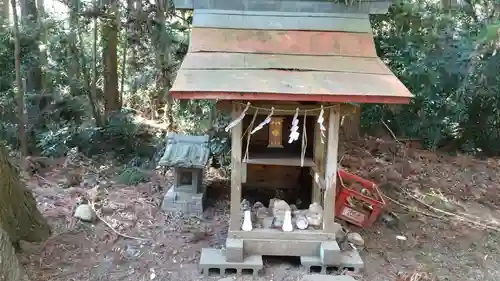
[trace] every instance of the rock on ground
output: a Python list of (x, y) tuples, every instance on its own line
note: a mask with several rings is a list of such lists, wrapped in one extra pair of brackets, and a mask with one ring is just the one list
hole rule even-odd
[(77, 207), (73, 216), (83, 221), (89, 222), (93, 221), (95, 217), (94, 213), (92, 209), (89, 205), (85, 204), (82, 204)]
[(364, 240), (360, 234), (355, 232), (351, 232), (347, 234), (347, 240), (351, 243), (352, 243), (357, 246), (364, 246)]

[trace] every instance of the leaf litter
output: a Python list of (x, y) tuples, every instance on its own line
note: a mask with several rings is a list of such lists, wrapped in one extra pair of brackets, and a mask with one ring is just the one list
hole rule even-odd
[[(151, 171), (151, 181), (131, 186), (118, 183), (112, 178), (116, 173), (113, 161), (99, 164), (78, 154), (78, 157), (67, 157), (54, 166), (27, 179), (28, 185), (33, 191), (39, 204), (39, 208), (54, 228), (55, 235), (42, 244), (24, 244), (20, 259), (35, 280), (45, 281), (72, 280), (204, 280), (196, 267), (202, 247), (223, 247), (227, 235), (229, 211), (229, 190), (226, 182), (221, 181), (217, 171), (208, 169), (206, 182), (210, 185), (209, 192), (218, 194), (203, 218), (188, 218), (179, 213), (165, 213), (160, 210), (162, 200), (172, 181), (171, 172)], [(500, 261), (495, 243), (500, 242), (500, 236), (497, 231), (500, 201), (500, 162), (496, 159), (480, 160), (464, 155), (453, 156), (411, 148), (395, 141), (368, 138), (361, 141), (344, 144), (340, 166), (377, 183), (388, 200), (387, 213), (396, 219), (396, 223), (389, 225), (380, 220), (368, 229), (349, 228), (362, 234), (366, 243), (361, 252), (366, 269), (360, 280), (426, 281), (443, 280), (459, 281), (468, 280), (500, 280)], [(284, 262), (276, 264), (266, 263), (266, 273), (258, 280), (298, 280), (305, 272)], [(93, 203), (99, 219), (93, 223), (83, 223), (72, 216), (77, 205)], [(79, 185), (68, 186), (68, 174), (76, 169), (82, 176)], [(467, 220), (480, 221), (481, 225), (473, 224)], [(406, 240), (397, 239), (397, 235), (404, 236)], [(234, 280), (247, 280), (247, 276)]]

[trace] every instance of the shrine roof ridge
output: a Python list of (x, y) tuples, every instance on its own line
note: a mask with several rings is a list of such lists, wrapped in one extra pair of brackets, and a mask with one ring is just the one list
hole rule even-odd
[(316, 13), (354, 13), (377, 14), (383, 14), (387, 13), (388, 9), (393, 3), (393, 1), (387, 0), (360, 0), (356, 1), (351, 5), (347, 5), (342, 1), (337, 3), (332, 1), (318, 0), (228, 0), (174, 0), (174, 5), (176, 9), (189, 10), (209, 9), (228, 10), (255, 11), (297, 12)]
[(166, 144), (165, 151), (159, 162), (160, 167), (161, 166), (184, 168), (194, 168), (203, 169), (207, 164), (210, 156), (209, 141), (209, 135), (199, 136), (182, 135), (175, 133), (169, 133), (166, 138)]

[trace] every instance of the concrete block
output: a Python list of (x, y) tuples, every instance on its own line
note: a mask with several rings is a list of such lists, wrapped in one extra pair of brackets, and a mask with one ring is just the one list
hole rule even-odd
[(251, 271), (254, 276), (258, 276), (259, 271), (263, 269), (263, 263), (262, 256), (255, 255), (253, 256), (248, 256), (244, 258), (243, 262), (230, 262), (226, 260), (225, 252), (219, 249), (203, 248), (201, 253), (200, 264), (199, 262), (200, 269), (204, 276), (208, 277), (210, 270), (219, 270), (219, 274), (223, 277), (226, 273), (226, 270), (235, 270), (237, 274), (241, 274), (243, 270), (247, 270)]
[(320, 250), (320, 257), (323, 265), (330, 266), (339, 266), (341, 263), (341, 251), (337, 242), (338, 241), (326, 241), (321, 243)]
[(243, 240), (241, 239), (227, 238), (226, 241), (226, 260), (229, 262), (243, 262), (244, 258), (244, 251)]
[[(300, 259), (301, 265), (305, 267), (308, 273), (314, 272), (318, 272), (318, 271), (322, 274), (326, 274), (326, 267), (324, 267), (322, 263), (320, 258), (317, 256), (301, 256)], [(314, 271), (313, 268), (317, 268)]]
[(352, 276), (344, 275), (332, 276), (332, 275), (312, 274), (308, 275), (306, 275), (300, 280), (303, 281), (356, 281)]
[(301, 256), (300, 258), (302, 266), (306, 267), (307, 272), (311, 273), (314, 272), (314, 273), (318, 272), (322, 274), (328, 274), (346, 269), (355, 273), (360, 273), (364, 267), (363, 262), (359, 254), (356, 250), (350, 250), (341, 252), (340, 257), (341, 257), (340, 262), (336, 265), (329, 265), (323, 263), (321, 257), (315, 256)]
[(341, 268), (345, 268), (350, 269), (350, 270), (356, 272), (354, 273), (359, 273), (363, 270), (364, 266), (363, 260), (361, 258), (358, 252), (359, 251), (352, 249), (354, 250), (344, 251), (342, 252), (340, 264)]

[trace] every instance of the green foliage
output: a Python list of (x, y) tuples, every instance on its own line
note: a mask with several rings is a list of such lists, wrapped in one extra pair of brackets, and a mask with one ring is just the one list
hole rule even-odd
[(127, 167), (122, 170), (118, 177), (118, 181), (123, 184), (128, 185), (136, 185), (140, 183), (147, 182), (150, 180), (150, 175), (143, 170), (137, 167)]
[[(5, 93), (9, 91), (15, 78), (14, 66), (14, 62), (13, 58), (14, 56), (14, 45), (12, 39), (11, 32), (8, 30), (4, 30), (0, 29), (0, 93)], [(1, 104), (2, 100), (0, 100), (0, 106), (4, 109), (6, 108)], [(2, 109), (1, 114), (5, 113)]]
[(41, 151), (42, 155), (52, 157), (61, 157), (65, 155), (72, 147), (73, 139), (77, 133), (76, 129), (68, 124), (68, 126), (55, 126), (51, 129), (49, 128), (41, 133), (37, 139), (36, 147)]
[[(170, 7), (162, 16), (154, 4), (142, 1), (143, 11), (137, 15), (120, 7), (121, 25), (118, 48), (119, 60), (118, 75), (126, 74), (123, 78), (123, 105), (128, 109), (109, 116), (102, 127), (96, 127), (91, 110), (95, 108), (101, 111), (104, 105), (102, 51), (104, 40), (97, 41), (97, 89), (95, 107), (89, 102), (93, 39), (91, 18), (84, 15), (85, 4), (77, 20), (59, 19), (49, 15), (42, 20), (46, 36), (43, 43), (47, 56), (47, 64), (42, 67), (47, 84), (43, 92), (36, 90), (26, 93), (27, 130), (30, 152), (56, 157), (64, 155), (69, 148), (76, 147), (88, 156), (109, 154), (131, 165), (140, 165), (158, 158), (164, 146), (162, 134), (137, 122), (137, 116), (167, 122), (166, 102), (169, 96), (168, 90), (187, 50), (192, 15), (181, 21)], [(396, 108), (384, 105), (364, 105), (362, 113), (362, 126), (370, 134), (383, 119), (397, 135), (421, 138), (430, 149), (445, 146), (473, 153), (500, 155), (500, 55), (498, 49), (500, 20), (496, 13), (483, 13), (494, 9), (494, 2), (470, 0), (462, 9), (443, 14), (439, 1), (403, 0), (391, 8), (388, 14), (372, 16), (372, 25), (379, 56), (415, 95), (411, 104)], [(170, 114), (178, 131), (191, 134), (209, 134), (213, 162), (215, 166), (230, 167), (230, 137), (224, 130), (230, 119), (229, 115), (215, 114), (215, 101), (174, 101)], [(10, 30), (1, 30), (0, 35), (0, 139), (15, 149), (19, 146), (14, 63), (14, 45)], [(39, 26), (21, 26), (22, 77), (26, 79), (29, 69), (40, 64), (40, 47), (34, 38), (38, 38)], [(79, 58), (70, 56), (76, 48)], [(78, 75), (70, 75), (75, 68), (79, 70)], [(42, 98), (47, 100), (47, 104), (39, 106)], [(158, 23), (164, 15), (166, 24)], [(78, 30), (77, 39), (72, 35)]]
[(478, 20), (480, 13), (470, 9), (458, 10), (451, 14), (443, 13), (439, 2), (417, 1), (404, 1), (392, 7), (387, 15), (372, 16), (372, 24), (379, 55), (415, 96), (411, 104), (396, 110), (392, 107), (380, 105), (367, 105), (363, 107), (362, 125), (369, 132), (374, 128), (373, 124), (380, 124), (380, 119), (385, 120), (396, 134), (421, 139), (430, 148), (445, 146), (474, 153), (479, 152), (496, 155), (500, 153), (499, 123), (498, 106), (500, 99), (500, 80), (499, 69), (500, 57), (496, 52), (498, 37), (492, 36), (495, 25), (486, 25), (487, 19)]
[[(187, 49), (187, 27), (175, 21), (168, 21), (167, 27), (159, 27), (154, 18), (150, 18), (148, 13), (136, 24), (144, 29), (133, 30), (139, 34), (120, 34), (121, 41), (128, 40), (129, 44), (118, 45), (120, 60), (123, 55), (122, 46), (127, 46), (128, 50), (123, 98), (125, 105), (130, 100), (136, 100), (132, 107), (139, 110), (114, 114), (108, 118), (102, 127), (96, 127), (92, 114), (92, 107), (87, 96), (91, 91), (88, 79), (91, 75), (92, 42), (91, 21), (84, 15), (79, 15), (79, 21), (71, 20), (69, 27), (68, 20), (47, 15), (42, 21), (46, 36), (44, 44), (31, 40), (39, 37), (41, 30), (38, 26), (21, 24), (21, 74), (24, 80), (29, 76), (29, 68), (41, 64), (39, 49), (45, 49), (47, 56), (47, 64), (42, 66), (47, 84), (44, 90), (51, 92), (32, 91), (25, 94), (25, 106), (28, 117), (26, 126), (30, 153), (56, 157), (65, 155), (69, 148), (76, 147), (88, 156), (109, 154), (125, 162), (132, 162), (138, 165), (151, 161), (162, 138), (157, 131), (136, 121), (136, 115), (148, 112), (154, 102), (164, 103), (164, 92), (168, 90), (155, 82), (164, 70), (173, 75)], [(11, 145), (15, 148), (19, 148), (17, 103), (16, 98), (14, 62), (14, 41), (9, 30), (1, 29), (0, 38), (0, 139)], [(165, 52), (165, 56), (171, 58), (166, 69), (157, 64), (156, 57), (151, 55), (161, 40), (163, 48), (158, 52)], [(96, 106), (101, 112), (104, 101), (102, 90), (102, 80), (97, 80)], [(98, 78), (101, 78), (102, 60), (98, 57), (97, 64)], [(153, 11), (158, 8), (143, 2), (144, 11)], [(97, 42), (97, 57), (101, 54), (102, 40)], [(80, 72), (76, 78), (70, 74), (76, 67)], [(40, 107), (40, 99), (48, 97), (46, 105)], [(76, 60), (72, 55), (76, 47), (80, 56)], [(172, 9), (165, 13), (169, 20), (172, 16)], [(72, 35), (74, 31), (80, 32), (76, 38)]]
[(45, 132), (38, 138), (37, 146), (42, 153), (47, 156), (57, 157), (64, 155), (71, 147), (78, 147), (79, 151), (90, 157), (105, 154), (111, 154), (116, 158), (125, 161), (129, 161), (134, 158), (145, 159), (150, 159), (154, 155), (159, 138), (152, 133), (143, 125), (137, 124), (134, 120), (132, 115), (128, 113), (117, 113), (109, 119), (105, 126), (101, 128), (93, 126), (91, 123), (87, 125), (83, 124), (79, 126), (75, 123), (68, 122), (64, 124), (58, 124), (51, 128), (47, 128)]
[(215, 106), (215, 102), (211, 101), (198, 101), (191, 100), (187, 101), (180, 101), (175, 104), (173, 108), (175, 114), (174, 117), (177, 122), (177, 127), (186, 133), (193, 134), (210, 134), (210, 147), (212, 162), (213, 166), (229, 169), (231, 160), (230, 155), (230, 135), (224, 130), (231, 120), (231, 116), (216, 111)]

